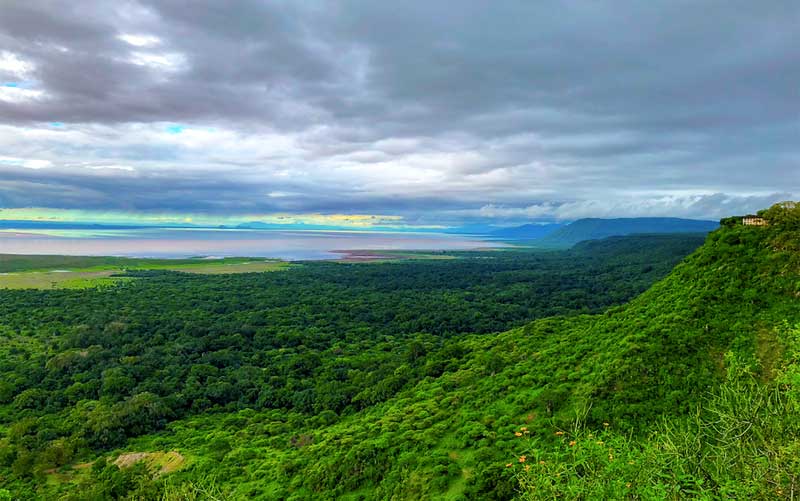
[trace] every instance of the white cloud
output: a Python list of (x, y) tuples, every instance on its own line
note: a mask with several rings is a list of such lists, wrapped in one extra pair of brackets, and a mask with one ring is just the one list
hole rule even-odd
[(23, 80), (32, 74), (35, 69), (35, 65), (32, 63), (21, 58), (17, 54), (4, 50), (0, 52), (0, 77), (4, 73), (9, 74), (19, 79)]
[(19, 103), (27, 101), (37, 100), (41, 99), (46, 95), (44, 91), (38, 89), (34, 89), (19, 87), (4, 86), (0, 84), (0, 101), (4, 101), (10, 103)]
[(161, 40), (158, 36), (143, 34), (127, 34), (122, 34), (117, 37), (128, 44), (137, 47), (144, 47), (146, 48), (155, 46), (161, 44)]
[(0, 156), (0, 165), (18, 166), (30, 169), (41, 169), (53, 166), (53, 162), (44, 159), (11, 157), (7, 156)]
[(109, 165), (88, 165), (84, 167), (92, 170), (109, 170), (128, 171), (130, 172), (135, 171), (135, 168), (127, 165), (118, 165), (113, 164)]
[[(198, 0), (191, 9), (169, 2), (105, 2), (84, 0), (79, 9), (52, 9), (42, 2), (6, 2), (0, 20), (0, 152), (15, 161), (0, 163), (0, 169), (30, 183), (31, 189), (0, 191), (4, 203), (30, 204), (35, 198), (56, 204), (67, 186), (76, 194), (62, 200), (66, 207), (86, 202), (87, 189), (96, 192), (96, 206), (196, 208), (211, 211), (285, 210), (290, 211), (401, 211), (421, 219), (454, 214), (501, 221), (592, 216), (675, 215), (710, 217), (770, 204), (769, 194), (799, 186), (796, 81), (798, 76), (795, 11), (782, 4), (771, 8), (715, 3), (701, 20), (676, 2), (595, 2), (559, 13), (538, 2), (518, 2), (496, 10), (479, 1), (463, 2), (456, 16), (449, 5), (410, 0), (387, 9), (383, 3), (249, 2), (218, 9), (218, 2)], [(632, 18), (642, 30), (625, 29)]]
[(475, 215), (492, 219), (505, 219), (550, 218), (555, 217), (557, 209), (555, 205), (548, 203), (533, 205), (525, 207), (509, 207), (500, 205), (490, 204), (485, 205), (477, 211), (467, 211), (467, 214)]
[(163, 71), (174, 72), (184, 70), (187, 62), (185, 55), (175, 52), (166, 52), (162, 53), (154, 52), (132, 51), (128, 60), (131, 64), (148, 67), (154, 69)]
[(501, 206), (488, 204), (475, 211), (465, 211), (465, 215), (479, 216), (494, 219), (509, 219), (518, 220), (542, 218), (562, 220), (573, 220), (583, 218), (654, 217), (720, 218), (736, 214), (754, 212), (780, 201), (797, 197), (800, 193), (788, 193), (784, 192), (750, 196), (714, 193), (687, 195), (658, 195), (648, 196), (643, 193), (638, 197), (584, 200), (561, 203), (547, 202), (520, 207)]

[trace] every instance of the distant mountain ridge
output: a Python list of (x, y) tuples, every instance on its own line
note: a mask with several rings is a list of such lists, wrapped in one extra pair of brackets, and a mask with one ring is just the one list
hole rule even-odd
[(519, 226), (503, 228), (492, 231), (489, 234), (493, 237), (500, 238), (523, 239), (536, 239), (544, 237), (565, 226), (559, 223), (550, 223), (548, 224), (527, 224)]
[(623, 218), (609, 219), (591, 218), (579, 219), (548, 234), (532, 242), (537, 246), (562, 248), (570, 247), (581, 241), (600, 239), (615, 236), (623, 236), (633, 234), (693, 233), (707, 233), (718, 228), (720, 224), (716, 221), (660, 217), (645, 217), (641, 218)]
[(0, 229), (10, 229), (14, 230), (37, 229), (78, 230), (94, 229), (113, 230), (122, 230), (147, 228), (150, 226), (142, 225), (107, 223), (73, 222), (69, 221), (50, 221), (28, 220), (0, 220)]

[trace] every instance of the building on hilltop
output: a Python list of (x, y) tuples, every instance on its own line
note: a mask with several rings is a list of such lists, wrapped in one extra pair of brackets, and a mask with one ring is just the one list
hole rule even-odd
[(763, 218), (758, 216), (749, 215), (742, 218), (742, 224), (748, 226), (767, 226), (768, 224), (767, 220)]

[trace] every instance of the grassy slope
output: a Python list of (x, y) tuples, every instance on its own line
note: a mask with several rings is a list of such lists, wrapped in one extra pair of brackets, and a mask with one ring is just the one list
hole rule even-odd
[[(389, 401), (338, 421), (335, 416), (317, 417), (247, 410), (231, 414), (210, 414), (171, 424), (167, 432), (134, 440), (129, 450), (178, 450), (192, 458), (193, 469), (176, 474), (176, 479), (213, 473), (234, 497), (288, 498), (413, 499), (507, 498), (515, 492), (517, 481), (505, 462), (525, 450), (513, 433), (525, 424), (543, 449), (559, 445), (552, 439), (554, 429), (568, 429), (577, 412), (591, 425), (608, 422), (612, 428), (641, 436), (664, 416), (681, 416), (724, 379), (723, 353), (730, 350), (757, 367), (776, 363), (775, 348), (789, 343), (781, 337), (781, 324), (800, 322), (797, 295), (800, 291), (800, 259), (796, 248), (775, 245), (774, 231), (740, 227), (712, 232), (706, 244), (651, 289), (628, 304), (596, 316), (545, 319), (496, 336), (472, 336), (457, 342), (465, 354), (458, 362), (459, 369), (423, 381)], [(783, 242), (800, 241), (796, 234)]]

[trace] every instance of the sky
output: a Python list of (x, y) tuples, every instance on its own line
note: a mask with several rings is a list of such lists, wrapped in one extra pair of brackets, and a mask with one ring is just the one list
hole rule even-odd
[(167, 217), (171, 220), (302, 220), (349, 225), (450, 226), (572, 220), (583, 217), (670, 216), (708, 219), (751, 212), (781, 200), (800, 198), (800, 4), (795, 0), (728, 0), (400, 1), (96, 1), (67, 2), (0, 0), (0, 218), (90, 219)]

